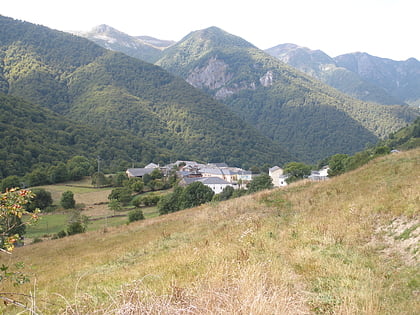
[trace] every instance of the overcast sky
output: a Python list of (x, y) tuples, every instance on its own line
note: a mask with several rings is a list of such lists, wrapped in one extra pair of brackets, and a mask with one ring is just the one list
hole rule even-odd
[(341, 54), (359, 51), (385, 58), (404, 60), (414, 57), (420, 60), (419, 20), (420, 12), (420, 0), (225, 0), (70, 0), (0, 0), (0, 14), (6, 16), (64, 31), (74, 30), (86, 31), (100, 24), (106, 24), (130, 35), (147, 35), (162, 39), (179, 40), (190, 32), (212, 26), (217, 26), (230, 33), (241, 37), (262, 49), (266, 49), (284, 43), (292, 43), (312, 49), (319, 49), (334, 57)]

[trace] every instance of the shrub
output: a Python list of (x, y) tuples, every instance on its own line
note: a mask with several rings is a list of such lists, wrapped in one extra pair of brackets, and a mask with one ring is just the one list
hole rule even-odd
[(64, 209), (68, 209), (75, 208), (75, 202), (74, 195), (72, 191), (67, 191), (63, 192), (60, 203), (61, 205)]
[(136, 209), (131, 211), (130, 210), (128, 217), (129, 218), (129, 222), (139, 221), (140, 220), (144, 220), (144, 216), (142, 210), (140, 209)]
[(58, 232), (57, 235), (58, 238), (62, 238), (67, 236), (67, 235), (66, 231), (62, 230)]
[(86, 231), (86, 227), (80, 222), (77, 221), (75, 222), (70, 223), (67, 229), (67, 233), (68, 235), (72, 235), (76, 234), (83, 233)]
[(43, 241), (43, 239), (36, 237), (38, 238), (34, 238), (32, 242), (32, 244), (39, 243)]
[(124, 205), (128, 204), (131, 201), (132, 197), (131, 193), (131, 189), (124, 187), (118, 187), (114, 189), (113, 189), (108, 197), (109, 200), (115, 199), (122, 203)]

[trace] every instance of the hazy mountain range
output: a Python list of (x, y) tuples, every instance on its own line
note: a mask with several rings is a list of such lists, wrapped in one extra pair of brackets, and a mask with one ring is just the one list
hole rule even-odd
[(362, 100), (375, 102), (386, 105), (395, 104), (409, 104), (415, 106), (420, 106), (420, 62), (413, 58), (403, 61), (396, 61), (389, 59), (372, 56), (366, 53), (351, 53), (342, 55), (332, 58), (320, 50), (312, 50), (292, 44), (283, 44), (266, 50), (266, 52), (274, 56), (300, 70), (352, 96)]
[[(351, 53), (338, 56), (334, 58), (319, 50), (314, 50), (294, 44), (286, 43), (264, 50), (269, 54), (294, 67), (351, 96), (362, 100), (386, 105), (407, 104), (414, 106), (420, 106), (420, 62), (414, 58), (403, 61), (398, 61), (372, 56), (366, 53)], [(176, 43), (172, 41), (162, 41), (154, 39), (154, 43), (140, 42), (144, 45), (155, 48), (151, 55), (147, 49), (136, 45), (139, 41), (139, 37), (132, 37), (106, 25), (101, 25), (88, 32), (78, 32), (76, 33), (94, 41), (104, 47), (125, 53), (131, 56), (154, 63), (161, 57), (162, 50)]]

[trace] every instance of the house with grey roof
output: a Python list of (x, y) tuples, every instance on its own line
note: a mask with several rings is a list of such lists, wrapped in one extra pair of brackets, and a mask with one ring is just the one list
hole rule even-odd
[(322, 169), (315, 171), (311, 171), (311, 175), (307, 178), (310, 179), (312, 181), (321, 181), (329, 179), (328, 174), (329, 167), (328, 166), (324, 166)]
[(155, 168), (130, 168), (126, 170), (126, 173), (129, 178), (137, 177), (139, 178), (143, 178), (144, 175), (149, 174), (153, 172)]
[(195, 178), (183, 178), (179, 183), (180, 186), (186, 186), (193, 183), (197, 181), (201, 182), (206, 186), (212, 189), (215, 194), (218, 194), (222, 192), (225, 187), (230, 186), (236, 188), (234, 184), (228, 182), (218, 177), (197, 177)]

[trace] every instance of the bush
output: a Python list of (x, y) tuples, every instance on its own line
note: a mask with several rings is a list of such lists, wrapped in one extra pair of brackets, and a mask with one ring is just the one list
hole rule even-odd
[(264, 173), (258, 176), (257, 176), (249, 183), (248, 188), (249, 193), (253, 193), (262, 190), (269, 189), (273, 188), (273, 185), (271, 177), (268, 174)]
[(144, 215), (142, 211), (143, 210), (137, 209), (130, 211), (128, 217), (129, 218), (129, 222), (139, 221), (140, 220), (144, 220)]
[(131, 201), (132, 197), (131, 193), (131, 189), (124, 187), (118, 187), (113, 189), (108, 197), (109, 200), (115, 199), (117, 200), (124, 205), (128, 204)]
[(43, 239), (36, 237), (38, 238), (34, 238), (32, 242), (32, 244), (39, 243), (43, 241)]
[(75, 202), (74, 195), (72, 191), (67, 191), (63, 192), (60, 203), (63, 208), (66, 209), (70, 209), (75, 208)]
[(86, 231), (86, 227), (80, 222), (73, 222), (71, 223), (70, 223), (67, 229), (67, 233), (68, 235), (72, 235), (76, 234), (83, 233)]
[(62, 230), (58, 232), (57, 235), (58, 238), (62, 238), (67, 236), (67, 235), (66, 231)]
[(32, 191), (35, 195), (33, 199), (28, 203), (26, 207), (29, 212), (33, 212), (36, 208), (38, 208), (43, 211), (47, 208), (51, 206), (53, 202), (52, 197), (50, 192), (42, 188), (34, 188)]

